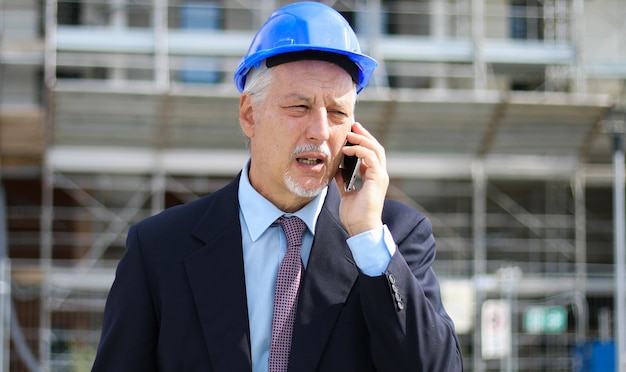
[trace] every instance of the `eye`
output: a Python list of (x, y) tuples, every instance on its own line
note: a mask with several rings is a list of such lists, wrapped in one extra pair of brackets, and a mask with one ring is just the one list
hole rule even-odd
[(290, 105), (292, 106), (287, 106), (286, 108), (289, 114), (299, 116), (306, 114), (310, 108), (306, 105)]
[(330, 116), (331, 116), (337, 120), (342, 121), (348, 117), (349, 116), (347, 112), (340, 110), (329, 110), (328, 112)]

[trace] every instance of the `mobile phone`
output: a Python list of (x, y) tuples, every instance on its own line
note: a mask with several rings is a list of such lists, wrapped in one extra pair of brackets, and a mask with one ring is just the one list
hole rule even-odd
[[(344, 155), (343, 157), (341, 169), (344, 182), (344, 190), (349, 191), (353, 190), (357, 175), (358, 175), (361, 163), (361, 159), (355, 156), (348, 156)], [(345, 146), (351, 146), (351, 143), (347, 142)]]

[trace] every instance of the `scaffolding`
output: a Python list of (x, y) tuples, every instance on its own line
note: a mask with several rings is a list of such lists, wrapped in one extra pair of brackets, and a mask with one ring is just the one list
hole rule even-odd
[[(591, 312), (607, 306), (612, 296), (610, 234), (605, 193), (612, 183), (611, 154), (604, 127), (607, 116), (625, 94), (616, 83), (626, 79), (621, 48), (607, 54), (593, 36), (603, 31), (582, 27), (607, 16), (601, 25), (619, 35), (625, 10), (607, 0), (588, 13), (582, 0), (515, 1), (479, 0), (382, 1), (379, 0), (324, 1), (337, 9), (354, 25), (366, 51), (381, 63), (371, 86), (360, 95), (356, 115), (386, 147), (391, 184), (389, 196), (414, 206), (432, 218), (439, 254), (435, 266), (447, 299), (454, 287), (465, 288), (469, 303), (445, 303), (457, 321), (467, 370), (572, 371), (574, 347), (600, 335), (600, 323)], [(241, 169), (248, 156), (237, 121), (238, 94), (230, 79), (256, 28), (283, 1), (47, 0), (43, 9), (46, 146), (41, 165), (40, 251), (34, 269), (40, 279), (20, 279), (38, 289), (40, 311), (35, 325), (25, 329), (31, 345), (37, 344), (40, 371), (88, 370), (97, 344), (105, 298), (130, 225), (169, 206), (183, 203), (217, 190)], [(505, 358), (486, 359), (481, 353), (481, 305), (489, 299), (509, 302), (513, 323), (512, 350)], [(531, 307), (563, 307), (573, 320), (558, 334), (531, 333), (523, 329), (522, 319)], [(623, 35), (614, 42), (622, 46), (626, 39)]]

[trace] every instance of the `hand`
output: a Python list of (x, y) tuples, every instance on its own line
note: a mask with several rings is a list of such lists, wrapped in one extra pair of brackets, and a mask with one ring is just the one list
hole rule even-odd
[[(389, 183), (389, 178), (386, 167), (385, 149), (360, 123), (353, 123), (352, 130), (346, 138), (354, 146), (344, 146), (343, 151), (344, 155), (360, 157), (361, 161), (360, 175), (362, 179), (362, 188), (345, 192), (343, 187), (339, 187), (341, 195), (340, 218), (350, 237), (366, 231), (382, 227), (382, 212), (384, 201)], [(334, 177), (338, 185), (343, 185), (344, 181), (340, 169)]]

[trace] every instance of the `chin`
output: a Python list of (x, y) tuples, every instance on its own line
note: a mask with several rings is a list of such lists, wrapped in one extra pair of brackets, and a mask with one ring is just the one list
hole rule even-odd
[(320, 194), (323, 189), (328, 185), (328, 182), (323, 183), (318, 185), (314, 187), (308, 186), (308, 187), (294, 181), (289, 175), (290, 174), (285, 174), (284, 182), (286, 186), (294, 195), (305, 198), (313, 198)]

